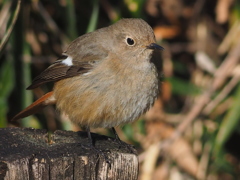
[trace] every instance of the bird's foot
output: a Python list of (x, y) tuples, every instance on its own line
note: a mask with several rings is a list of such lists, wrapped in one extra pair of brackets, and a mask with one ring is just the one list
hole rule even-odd
[(134, 150), (133, 145), (128, 144), (122, 141), (121, 140), (117, 134), (116, 130), (113, 128), (112, 127), (113, 134), (114, 132), (115, 137), (114, 141), (118, 143), (119, 145), (118, 149), (120, 149), (122, 147), (127, 148), (125, 149), (129, 149), (127, 150), (132, 154), (137, 154), (135, 148)]
[(126, 143), (122, 141), (118, 138), (116, 138), (113, 140), (117, 143), (118, 143), (119, 146), (118, 149), (125, 148), (129, 151), (128, 152), (132, 154), (136, 154), (136, 150), (135, 150), (133, 145), (129, 144)]

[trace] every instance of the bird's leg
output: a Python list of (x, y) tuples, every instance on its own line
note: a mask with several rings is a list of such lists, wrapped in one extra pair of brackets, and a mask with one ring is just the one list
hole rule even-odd
[(90, 149), (94, 151), (99, 155), (103, 156), (105, 160), (105, 162), (109, 164), (110, 168), (111, 166), (110, 161), (108, 157), (106, 155), (101, 149), (97, 149), (94, 145), (90, 130), (90, 129), (88, 126), (86, 129), (88, 136), (89, 143), (90, 147)]
[(112, 127), (112, 130), (115, 136), (115, 141), (118, 141), (119, 144), (123, 144), (118, 135), (114, 127)]
[(121, 147), (125, 147), (131, 152), (129, 153), (134, 153), (134, 151), (132, 145), (130, 145), (126, 143), (125, 143), (122, 141), (121, 140), (118, 135), (114, 127), (112, 127), (112, 130), (115, 136), (115, 141), (121, 146), (119, 147), (123, 146)]
[(90, 127), (86, 128), (87, 133), (89, 142), (89, 145), (93, 148), (95, 148), (93, 142), (91, 135), (90, 128), (88, 128)]

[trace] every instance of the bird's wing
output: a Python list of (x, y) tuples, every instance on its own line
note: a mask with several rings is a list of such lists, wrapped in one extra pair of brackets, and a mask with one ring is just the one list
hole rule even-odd
[(27, 89), (33, 89), (45, 83), (49, 82), (56, 81), (67, 78), (82, 74), (89, 72), (93, 67), (93, 65), (92, 61), (77, 61), (72, 59), (72, 57), (65, 54), (62, 56), (45, 70), (38, 76), (34, 79), (32, 83)]
[(83, 74), (88, 72), (108, 56), (108, 51), (106, 51), (105, 47), (102, 43), (101, 38), (105, 38), (102, 30), (96, 30), (96, 31), (89, 33), (79, 37), (72, 42), (67, 49), (58, 60), (51, 65), (44, 71), (38, 76), (34, 79), (32, 83), (27, 89), (33, 89), (47, 82), (56, 81), (67, 78)]

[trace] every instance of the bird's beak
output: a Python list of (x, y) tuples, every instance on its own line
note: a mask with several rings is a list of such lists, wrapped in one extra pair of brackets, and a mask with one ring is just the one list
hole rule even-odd
[(147, 46), (147, 49), (158, 50), (164, 50), (164, 48), (159, 45), (155, 43), (151, 43), (151, 44)]

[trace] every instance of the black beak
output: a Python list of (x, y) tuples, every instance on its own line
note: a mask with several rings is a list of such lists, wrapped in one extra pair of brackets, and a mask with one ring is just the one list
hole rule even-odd
[(159, 45), (155, 43), (151, 43), (148, 47), (147, 45), (147, 49), (158, 50), (164, 50), (164, 48)]

